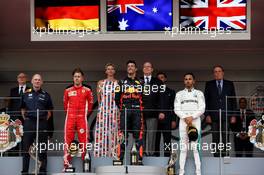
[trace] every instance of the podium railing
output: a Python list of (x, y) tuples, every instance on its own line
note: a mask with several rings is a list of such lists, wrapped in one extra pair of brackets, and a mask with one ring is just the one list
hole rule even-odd
[[(244, 134), (245, 139), (242, 138), (242, 132), (233, 128), (231, 121), (234, 117), (239, 118), (238, 113), (239, 108), (230, 110), (226, 107), (226, 109), (212, 110), (206, 110), (204, 114), (211, 115), (212, 123), (206, 123), (206, 116), (202, 115), (200, 118), (201, 122), (201, 127), (200, 138), (198, 144), (200, 152), (201, 160), (205, 157), (214, 157), (219, 159), (219, 167), (223, 167), (223, 161), (221, 160), (240, 156), (251, 157), (264, 157), (264, 152), (260, 148), (256, 148), (248, 136), (248, 123), (246, 126)], [(120, 131), (119, 125), (120, 119), (119, 113), (115, 119), (111, 118), (112, 122), (109, 124), (107, 114), (101, 118), (99, 123), (98, 109), (96, 107), (88, 117), (89, 133), (89, 144), (87, 147), (93, 160), (108, 157), (109, 160), (115, 159), (118, 153), (116, 145)], [(43, 120), (43, 116), (39, 116), (41, 110), (27, 111), (36, 113), (36, 130), (24, 130), (24, 133), (32, 133), (36, 144), (39, 142), (39, 136), (44, 133), (48, 134), (48, 139), (47, 143), (39, 143), (37, 151), (33, 149), (30, 154), (31, 158), (36, 161), (34, 163), (35, 174), (39, 166), (39, 156), (38, 152), (43, 151), (47, 148), (47, 157), (61, 157), (61, 165), (63, 165), (63, 156), (65, 147), (63, 138), (65, 133), (64, 126), (66, 113), (62, 108), (58, 109), (55, 107), (52, 117), (49, 121), (47, 129), (41, 130), (39, 126)], [(152, 157), (163, 157), (175, 149), (178, 155), (180, 154), (180, 143), (181, 139), (179, 135), (179, 120), (183, 120), (176, 117), (176, 128), (171, 128), (171, 125), (174, 121), (170, 115), (174, 114), (175, 110), (161, 109), (145, 109), (142, 114), (145, 125), (144, 112), (153, 112), (156, 116), (158, 125), (164, 125), (168, 127), (164, 129), (149, 130), (144, 126), (144, 135), (148, 132), (152, 133), (157, 136), (157, 133), (162, 134), (160, 143), (155, 142), (154, 154), (150, 155), (145, 151), (148, 146), (148, 140), (143, 140), (144, 155), (143, 164), (145, 158)], [(263, 107), (262, 108), (264, 97), (259, 96), (257, 97), (245, 97), (248, 101), (247, 109), (252, 111), (252, 117), (259, 121), (261, 120)], [(124, 166), (130, 165), (130, 157), (131, 147), (134, 141), (133, 135), (129, 134), (136, 131), (129, 127), (126, 120), (125, 122), (125, 136), (128, 140), (125, 147)], [(9, 138), (17, 135), (16, 130), (8, 131), (4, 130), (8, 123), (4, 126), (5, 118), (0, 117), (0, 125), (1, 129), (0, 140), (1, 149), (10, 142), (15, 141)], [(4, 159), (5, 157), (22, 156), (28, 152), (23, 149), (23, 136), (21, 141), (17, 147), (7, 151), (2, 151), (0, 159)], [(10, 116), (9, 122), (21, 119), (20, 111), (11, 111), (3, 106), (1, 112)], [(243, 150), (237, 145), (239, 141), (248, 144), (248, 148)], [(162, 112), (168, 115), (164, 120), (158, 119), (158, 114)], [(238, 102), (241, 97), (226, 97), (226, 104), (231, 98)], [(166, 136), (171, 137), (169, 144), (161, 142)], [(127, 119), (127, 115), (128, 111), (134, 111), (134, 109), (125, 109), (125, 120)], [(218, 137), (219, 143), (214, 142), (211, 136)], [(0, 99), (2, 103), (8, 99), (4, 97)], [(101, 164), (100, 163), (93, 167), (92, 171)], [(95, 148), (98, 148), (100, 153), (96, 153)], [(112, 137), (108, 140), (101, 140), (108, 137)], [(80, 132), (77, 128), (73, 131)], [(79, 140), (76, 134), (75, 140)], [(21, 100), (19, 98), (11, 100)], [(192, 155), (189, 150), (188, 154)], [(108, 128), (105, 132), (104, 128)], [(212, 128), (220, 128), (215, 130)], [(8, 138), (4, 135), (7, 134)], [(81, 112), (77, 110), (75, 112)], [(99, 144), (95, 142), (100, 142)]]

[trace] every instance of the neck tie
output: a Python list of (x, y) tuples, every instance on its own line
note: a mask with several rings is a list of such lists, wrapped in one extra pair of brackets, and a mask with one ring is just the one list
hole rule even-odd
[(19, 95), (22, 96), (23, 94), (23, 86), (20, 87)]
[(217, 84), (218, 91), (219, 96), (222, 92), (221, 85), (221, 81), (218, 81), (218, 86)]
[(241, 113), (242, 113), (241, 117), (242, 115), (242, 125), (243, 131), (246, 131), (246, 111), (243, 109)]
[(146, 77), (146, 84), (149, 84), (149, 77)]

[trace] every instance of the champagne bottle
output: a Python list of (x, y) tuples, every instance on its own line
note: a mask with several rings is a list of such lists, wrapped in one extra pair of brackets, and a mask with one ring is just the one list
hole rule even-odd
[(138, 151), (137, 150), (136, 145), (134, 142), (131, 152), (131, 165), (137, 165), (138, 163)]
[(83, 163), (83, 172), (91, 172), (91, 160), (89, 152), (87, 150)]

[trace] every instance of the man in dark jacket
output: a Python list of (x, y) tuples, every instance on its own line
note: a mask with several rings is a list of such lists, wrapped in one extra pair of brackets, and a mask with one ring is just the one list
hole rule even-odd
[[(206, 108), (205, 117), (206, 123), (211, 125), (213, 143), (219, 144), (220, 143), (224, 143), (225, 147), (224, 146), (224, 150), (217, 150), (217, 153), (214, 154), (215, 158), (220, 156), (220, 152), (222, 152), (222, 156), (228, 155), (226, 153), (226, 144), (228, 141), (228, 135), (227, 131), (229, 118), (230, 116), (230, 112), (234, 111), (236, 108), (236, 101), (235, 97), (236, 95), (234, 85), (232, 81), (225, 80), (224, 77), (224, 71), (223, 67), (218, 65), (213, 68), (214, 78), (215, 79), (207, 82), (206, 81), (205, 92)], [(220, 116), (220, 110), (222, 111)], [(221, 133), (222, 137), (219, 137)]]
[(240, 98), (239, 101), (239, 109), (235, 111), (232, 117), (231, 118), (230, 125), (231, 129), (234, 133), (234, 139), (235, 147), (236, 157), (242, 157), (244, 152), (244, 155), (247, 157), (252, 157), (253, 153), (253, 144), (249, 141), (248, 130), (250, 123), (254, 118), (255, 120), (255, 116), (252, 110), (248, 109), (247, 108), (247, 102), (246, 98)]
[[(22, 97), (21, 108), (21, 112), (24, 119), (24, 123), (23, 148), (23, 165), (22, 174), (28, 174), (29, 167), (30, 161), (30, 156), (28, 152), (36, 137), (37, 130), (38, 128), (38, 142), (36, 142), (39, 146), (43, 145), (47, 145), (48, 133), (47, 135), (48, 125), (48, 121), (51, 116), (53, 108), (53, 104), (50, 95), (45, 91), (41, 88), (43, 83), (43, 80), (40, 74), (34, 74), (31, 81), (33, 88), (28, 90)], [(39, 150), (39, 161), (41, 161), (41, 165), (39, 169), (39, 173), (45, 175), (47, 168), (47, 148), (44, 148), (44, 150)], [(37, 113), (37, 109), (39, 112)], [(37, 128), (37, 124), (39, 124), (38, 126)]]
[[(161, 135), (163, 135), (164, 155), (165, 157), (169, 157), (170, 155), (170, 151), (168, 148), (170, 147), (171, 139), (171, 131), (172, 129), (176, 129), (176, 115), (174, 112), (174, 106), (175, 96), (176, 94), (174, 90), (169, 88), (167, 85), (165, 90), (164, 95), (165, 98), (163, 102), (164, 110), (165, 117), (163, 119), (159, 119), (158, 122), (158, 126), (156, 138), (156, 151), (155, 155), (158, 156), (160, 156), (160, 147)], [(167, 76), (165, 73), (161, 72), (160, 71), (157, 75), (157, 78), (160, 80), (165, 84), (167, 80)]]
[(14, 120), (18, 119), (22, 121), (23, 121), (23, 116), (22, 118), (20, 109), (21, 103), (21, 99), (22, 95), (30, 88), (26, 85), (27, 79), (27, 75), (24, 73), (19, 73), (17, 76), (17, 81), (18, 85), (10, 90), (10, 98), (11, 98), (8, 106), (8, 110), (12, 120)]
[(153, 71), (153, 67), (151, 62), (145, 62), (143, 65), (143, 70), (144, 76), (141, 78), (144, 83), (143, 98), (143, 105), (144, 109), (143, 111), (143, 115), (145, 126), (145, 150), (146, 156), (154, 156), (155, 151), (156, 139), (156, 133), (158, 125), (158, 120), (164, 119), (165, 117), (164, 113), (162, 111), (163, 107), (164, 109), (163, 102), (163, 94), (165, 91), (165, 87), (161, 81), (155, 77), (152, 76)]
[[(17, 87), (10, 89), (10, 98), (8, 106), (8, 113), (13, 121), (14, 121), (17, 119), (18, 119), (23, 123), (24, 121), (23, 116), (22, 118), (20, 107), (21, 107), (21, 103), (22, 95), (30, 88), (26, 85), (27, 81), (27, 75), (24, 73), (19, 73), (17, 76)], [(19, 143), (18, 142), (17, 146), (8, 151), (7, 150), (7, 155), (10, 156), (19, 156), (21, 153), (21, 144)]]

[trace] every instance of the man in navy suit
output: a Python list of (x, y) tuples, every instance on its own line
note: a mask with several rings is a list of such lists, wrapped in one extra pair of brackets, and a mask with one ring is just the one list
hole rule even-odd
[[(172, 135), (171, 134), (171, 130), (176, 129), (177, 121), (178, 120), (176, 115), (174, 112), (174, 103), (176, 94), (174, 90), (170, 88), (166, 85), (166, 87), (165, 91), (163, 95), (164, 95), (163, 105), (162, 105), (164, 109), (161, 109), (164, 111), (165, 117), (163, 118), (159, 118), (158, 123), (158, 125), (156, 137), (156, 145), (155, 147), (156, 151), (155, 156), (160, 156), (160, 147), (161, 135), (163, 135), (163, 139), (164, 155), (165, 157), (169, 157), (171, 152), (166, 145), (170, 145), (171, 143), (171, 139)], [(157, 74), (157, 78), (163, 82), (164, 84), (165, 85), (167, 81), (167, 76), (164, 72), (160, 72)]]
[(253, 155), (253, 150), (254, 146), (250, 141), (248, 134), (248, 128), (250, 124), (250, 122), (254, 119), (256, 119), (253, 111), (247, 108), (247, 99), (243, 97), (239, 99), (239, 109), (237, 109), (234, 113), (231, 118), (230, 125), (231, 130), (233, 131), (236, 156), (237, 157), (243, 157), (244, 154), (247, 157), (252, 157)]
[[(218, 65), (213, 68), (214, 80), (206, 82), (205, 91), (206, 108), (205, 117), (206, 123), (211, 125), (213, 143), (216, 143), (218, 148), (220, 142), (224, 144), (224, 148), (218, 149), (214, 155), (215, 157), (219, 157), (221, 152), (221, 156), (226, 156), (226, 150), (228, 139), (228, 135), (227, 130), (230, 119), (231, 114), (236, 108), (236, 101), (235, 97), (236, 95), (234, 86), (233, 82), (224, 79), (224, 70), (222, 66)], [(221, 115), (221, 122), (220, 119), (220, 109), (222, 110)], [(222, 141), (221, 142), (220, 133), (222, 137)], [(221, 125), (221, 131), (219, 130)]]

